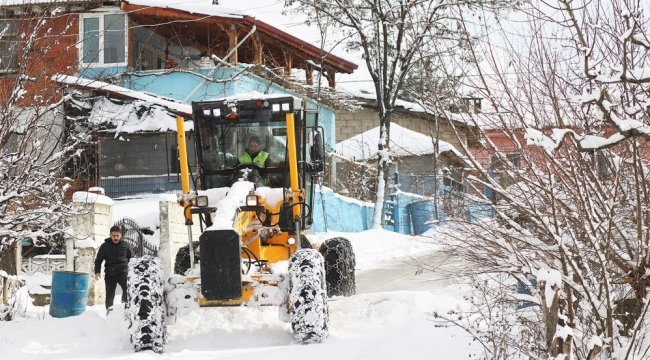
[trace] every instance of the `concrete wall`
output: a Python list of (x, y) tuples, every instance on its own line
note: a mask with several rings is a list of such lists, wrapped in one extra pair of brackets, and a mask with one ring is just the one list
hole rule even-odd
[[(392, 213), (393, 224), (387, 224), (382, 227), (387, 230), (403, 234), (421, 234), (436, 226), (438, 222), (449, 220), (450, 216), (449, 212), (454, 212), (453, 216), (462, 216), (469, 222), (488, 217), (492, 217), (491, 205), (466, 199), (459, 192), (460, 204), (450, 205), (447, 201), (451, 190), (445, 186), (441, 186), (437, 207), (434, 198), (398, 191), (395, 197)], [(316, 192), (314, 202), (314, 221), (309, 233), (318, 233), (330, 231), (353, 232), (360, 232), (371, 228), (374, 210), (374, 204), (360, 201), (337, 194), (328, 188), (322, 188), (321, 192)]]
[[(165, 276), (170, 276), (173, 272), (175, 257), (178, 249), (185, 245), (189, 244), (188, 235), (188, 230), (186, 225), (182, 207), (175, 201), (168, 201), (160, 200), (160, 246), (158, 252), (158, 256), (162, 262)], [(194, 215), (194, 224), (192, 227), (192, 241), (198, 241), (201, 234), (201, 229), (199, 225), (198, 217)]]
[(105, 287), (103, 277), (97, 282), (94, 277), (94, 262), (96, 254), (98, 248), (110, 234), (110, 228), (113, 224), (112, 219), (112, 205), (108, 203), (94, 202), (96, 203), (76, 203), (76, 206), (83, 208), (85, 212), (83, 215), (79, 216), (73, 221), (74, 237), (67, 240), (66, 247), (66, 260), (67, 258), (66, 270), (89, 274), (91, 276), (88, 295), (87, 305), (96, 305), (105, 303)]
[(112, 205), (100, 203), (77, 203), (78, 206), (84, 209), (85, 213), (86, 214), (76, 217), (73, 223), (76, 238), (80, 239), (85, 238), (91, 238), (98, 246), (102, 244), (106, 238), (110, 237), (109, 228), (113, 226), (112, 211)]
[(329, 231), (354, 232), (358, 232), (371, 229), (374, 207), (373, 203), (364, 202), (337, 194), (328, 188), (322, 187), (319, 193), (318, 187), (314, 199), (314, 204), (312, 209), (314, 222), (309, 233), (317, 233)]

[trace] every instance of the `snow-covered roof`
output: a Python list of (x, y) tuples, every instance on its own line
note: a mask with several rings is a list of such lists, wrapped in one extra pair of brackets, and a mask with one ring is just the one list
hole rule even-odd
[[(92, 109), (88, 118), (88, 122), (97, 125), (102, 125), (117, 134), (124, 133), (155, 132), (161, 132), (176, 131), (177, 127), (176, 122), (176, 116), (170, 113), (165, 109), (152, 103), (141, 100), (135, 100), (131, 102), (119, 103), (114, 102), (105, 97), (101, 97), (94, 100)], [(185, 130), (193, 130), (193, 125), (192, 121), (184, 121)], [(147, 111), (141, 111), (144, 107)]]
[(3, 0), (0, 4), (0, 6), (9, 6), (32, 5), (55, 4), (63, 4), (86, 3), (100, 3), (103, 1), (95, 0)]
[(211, 0), (186, 0), (182, 1), (174, 0), (127, 0), (122, 2), (132, 5), (163, 8), (184, 11), (189, 13), (223, 17), (241, 18), (245, 15), (251, 15), (243, 10), (232, 7), (220, 5), (213, 5)]
[[(420, 104), (403, 100), (398, 99), (395, 103), (395, 107), (401, 107), (406, 110), (409, 111), (421, 113), (434, 114), (435, 111)], [(372, 102), (376, 102), (376, 95), (374, 91), (369, 91), (365, 90), (361, 91), (346, 91), (356, 98), (362, 99), (366, 99)]]
[[(393, 156), (397, 157), (426, 155), (435, 153), (434, 142), (432, 137), (421, 133), (404, 128), (395, 123), (391, 123), (390, 128), (390, 149)], [(379, 127), (376, 127), (339, 143), (334, 147), (337, 153), (347, 158), (358, 160), (365, 160), (372, 159), (377, 157), (379, 138)], [(451, 152), (460, 157), (464, 157), (453, 145), (439, 139), (438, 144), (438, 153)]]
[(65, 75), (56, 74), (51, 77), (53, 81), (69, 85), (76, 88), (99, 91), (105, 93), (133, 99), (143, 100), (149, 103), (156, 104), (164, 107), (181, 115), (187, 116), (191, 116), (192, 112), (191, 105), (187, 104), (160, 98), (155, 96), (134, 90), (129, 89), (116, 85), (100, 81)]

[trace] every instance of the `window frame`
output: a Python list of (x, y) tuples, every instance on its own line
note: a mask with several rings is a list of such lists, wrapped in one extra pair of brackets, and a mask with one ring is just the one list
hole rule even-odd
[[(16, 20), (12, 19), (0, 19), (0, 41), (5, 42), (11, 43), (15, 46), (12, 52), (13, 60), (13, 67), (5, 67), (1, 57), (0, 60), (0, 76), (4, 75), (17, 73), (19, 71), (20, 67), (18, 59), (18, 52), (20, 48), (18, 32), (18, 24)], [(3, 33), (4, 29), (4, 24), (13, 24), (13, 32)], [(1, 47), (0, 51), (2, 51)]]
[(493, 172), (500, 172), (504, 171), (507, 167), (513, 170), (522, 169), (522, 158), (521, 153), (515, 152), (505, 153), (505, 158), (503, 159), (498, 155), (494, 154), (490, 156), (490, 167)]
[(506, 153), (506, 158), (513, 168), (521, 168), (522, 166), (522, 158), (520, 153)]
[[(79, 21), (79, 45), (80, 43), (78, 54), (79, 62), (81, 66), (96, 67), (121, 66), (127, 66), (129, 54), (129, 42), (128, 21), (128, 17), (126, 13), (119, 11), (106, 11), (108, 12), (88, 13), (80, 14)], [(124, 17), (124, 47), (123, 52), (125, 61), (121, 62), (108, 63), (104, 62), (105, 38), (105, 18), (112, 15), (120, 15)], [(99, 20), (98, 29), (98, 45), (97, 62), (84, 62), (85, 55), (84, 52), (86, 42), (85, 31), (85, 20), (94, 18)]]

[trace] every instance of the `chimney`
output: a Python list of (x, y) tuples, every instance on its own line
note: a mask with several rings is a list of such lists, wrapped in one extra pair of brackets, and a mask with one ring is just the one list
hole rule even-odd
[(219, 1), (217, 0), (213, 0), (212, 3), (214, 5), (219, 5)]

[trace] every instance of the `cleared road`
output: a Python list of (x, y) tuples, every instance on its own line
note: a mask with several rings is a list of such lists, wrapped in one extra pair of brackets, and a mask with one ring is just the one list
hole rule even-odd
[[(444, 288), (453, 283), (456, 279), (454, 268), (459, 270), (462, 266), (459, 260), (453, 258), (449, 258), (447, 254), (443, 254), (439, 252), (431, 252), (411, 258), (402, 258), (384, 262), (382, 267), (358, 272), (356, 276), (357, 294), (402, 290), (415, 291), (433, 291)], [(420, 271), (422, 267), (419, 264), (426, 266), (427, 270)]]

